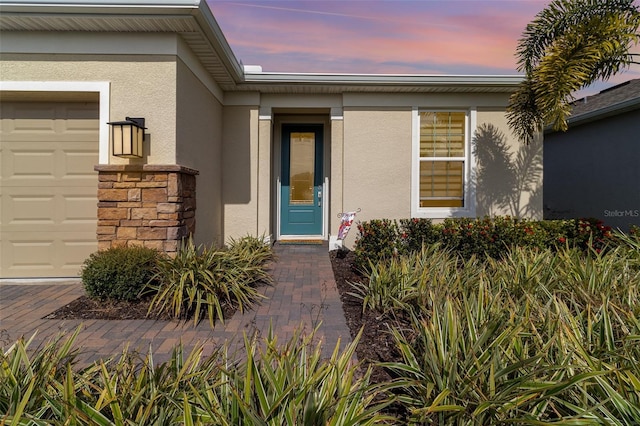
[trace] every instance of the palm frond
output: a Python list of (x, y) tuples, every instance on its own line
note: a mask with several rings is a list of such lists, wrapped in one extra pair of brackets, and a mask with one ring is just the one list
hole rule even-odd
[(634, 62), (634, 55), (629, 51), (640, 41), (640, 11), (632, 0), (555, 0), (542, 10), (526, 28), (517, 48), (518, 70), (526, 73), (526, 78), (511, 99), (507, 115), (510, 127), (523, 142), (529, 143), (545, 125), (551, 125), (557, 130), (566, 130), (574, 93), (598, 80), (607, 80)]

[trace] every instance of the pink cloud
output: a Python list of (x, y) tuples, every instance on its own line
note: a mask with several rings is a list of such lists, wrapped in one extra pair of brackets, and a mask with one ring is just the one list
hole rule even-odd
[(344, 2), (310, 1), (301, 2), (283, 1), (260, 2), (247, 0), (243, 2), (225, 1), (210, 1), (211, 8), (235, 53), (244, 63), (262, 65), (265, 71), (304, 72), (399, 73), (516, 73), (515, 53), (518, 40), (529, 21), (549, 2), (544, 0), (504, 1), (479, 0), (445, 1), (354, 1)]

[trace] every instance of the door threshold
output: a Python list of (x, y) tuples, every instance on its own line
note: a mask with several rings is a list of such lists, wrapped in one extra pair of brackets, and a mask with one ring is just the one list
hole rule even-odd
[(282, 238), (277, 241), (279, 244), (288, 245), (286, 244), (293, 245), (318, 245), (325, 244), (326, 240), (319, 238), (297, 238), (285, 237), (287, 238)]

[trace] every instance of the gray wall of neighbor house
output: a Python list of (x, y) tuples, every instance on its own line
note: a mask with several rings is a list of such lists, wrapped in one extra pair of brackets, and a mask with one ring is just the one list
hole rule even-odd
[(545, 135), (544, 150), (544, 219), (591, 217), (601, 219), (607, 225), (627, 231), (631, 224), (640, 225), (640, 110), (634, 110), (617, 116), (572, 127), (566, 133), (555, 132)]

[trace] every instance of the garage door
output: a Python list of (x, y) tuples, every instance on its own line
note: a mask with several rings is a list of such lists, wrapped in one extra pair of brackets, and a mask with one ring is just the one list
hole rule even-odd
[(3, 102), (0, 106), (0, 278), (31, 277), (77, 277), (82, 263), (97, 248), (96, 229), (98, 175), (93, 169), (98, 162), (98, 140), (99, 112), (97, 103), (75, 102)]

